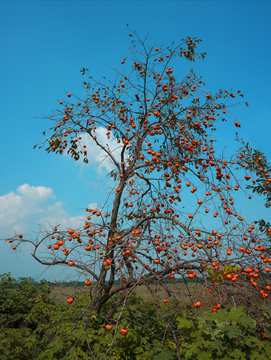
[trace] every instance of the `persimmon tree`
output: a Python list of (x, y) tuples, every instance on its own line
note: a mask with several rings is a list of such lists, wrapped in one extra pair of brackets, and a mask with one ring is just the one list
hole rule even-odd
[[(250, 315), (259, 320), (260, 312), (255, 305), (255, 298), (268, 305), (268, 293), (270, 289), (270, 256), (268, 252), (271, 229), (260, 230), (256, 224), (248, 224), (241, 214), (241, 209), (235, 209), (235, 194), (243, 189), (245, 202), (252, 198), (245, 192), (243, 183), (257, 185), (254, 174), (267, 184), (271, 184), (267, 161), (263, 163), (257, 153), (244, 147), (228, 158), (216, 154), (215, 132), (219, 123), (227, 121), (238, 130), (240, 124), (231, 112), (235, 96), (244, 97), (239, 90), (235, 95), (231, 90), (219, 90), (216, 94), (206, 91), (204, 81), (191, 70), (182, 75), (177, 62), (193, 62), (197, 59), (203, 59), (207, 54), (196, 52), (201, 40), (189, 37), (182, 40), (181, 45), (161, 46), (151, 45), (149, 39), (141, 40), (135, 31), (131, 33), (132, 41), (129, 53), (121, 62), (114, 81), (95, 81), (87, 68), (80, 70), (87, 79), (84, 83), (85, 97), (80, 98), (70, 92), (51, 116), (45, 117), (55, 124), (48, 130), (52, 133), (39, 147), (45, 146), (48, 153), (70, 156), (76, 160), (82, 159), (87, 165), (90, 154), (86, 143), (93, 142), (111, 165), (112, 170), (109, 175), (115, 180), (115, 187), (110, 190), (106, 203), (94, 209), (86, 208), (86, 220), (79, 229), (61, 229), (60, 225), (49, 230), (42, 230), (37, 240), (31, 240), (21, 233), (8, 240), (16, 251), (23, 241), (33, 244), (32, 257), (45, 266), (72, 266), (85, 278), (90, 294), (90, 309), (98, 319), (106, 303), (116, 294), (121, 294), (100, 320), (105, 325), (117, 325), (124, 336), (128, 329), (120, 329), (122, 311), (117, 319), (113, 320), (117, 309), (124, 308), (130, 293), (139, 286), (147, 287), (156, 304), (161, 316), (169, 326), (179, 355), (177, 330), (162, 313), (160, 300), (152, 284), (159, 284), (167, 294), (164, 303), (171, 297), (182, 302), (184, 289), (194, 308), (199, 308), (213, 292), (215, 305), (212, 312), (219, 311), (220, 303), (229, 300), (234, 307), (245, 302)], [(191, 294), (186, 281), (193, 278), (198, 281), (196, 295)], [(103, 141), (100, 135), (103, 129), (109, 141), (114, 139), (115, 148)], [(168, 278), (173, 280), (174, 287), (163, 282)], [(76, 298), (66, 300), (70, 303), (76, 304)], [(115, 285), (118, 279), (121, 285)]]

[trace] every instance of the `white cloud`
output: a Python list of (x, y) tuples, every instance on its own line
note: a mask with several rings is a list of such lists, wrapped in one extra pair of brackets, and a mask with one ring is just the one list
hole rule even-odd
[[(51, 188), (42, 186), (31, 186), (28, 184), (23, 184), (13, 191), (0, 197), (0, 238), (12, 237), (16, 233), (27, 233), (32, 229), (38, 231), (38, 224), (42, 225), (48, 230), (60, 223), (62, 229), (73, 227), (75, 229), (82, 226), (86, 216), (85, 212), (78, 216), (72, 216), (64, 210), (64, 203), (60, 201), (51, 204), (48, 200), (54, 200), (55, 196)], [(104, 151), (98, 147), (94, 141), (90, 137), (85, 134), (81, 134), (82, 140), (82, 144), (85, 144), (88, 152), (89, 166), (94, 167), (100, 164), (97, 169), (98, 178), (102, 178), (115, 168), (109, 157), (105, 157)], [(120, 161), (120, 156), (122, 148), (122, 143), (118, 143), (115, 138), (108, 139), (106, 133), (108, 129), (100, 127), (96, 129), (96, 137), (102, 145), (108, 148), (118, 162)], [(90, 177), (89, 187), (97, 186), (97, 192), (103, 192), (106, 187), (115, 187), (113, 179), (107, 177), (106, 182), (96, 181)], [(100, 207), (96, 202), (87, 206), (92, 209)], [(82, 164), (82, 168), (86, 168), (82, 158), (78, 161)]]
[[(82, 137), (81, 144), (86, 145), (87, 155), (89, 163), (88, 162), (89, 166), (97, 166), (97, 174), (99, 178), (103, 177), (115, 168), (115, 166), (111, 158), (107, 155), (105, 151), (101, 149), (89, 135), (84, 133), (79, 135)], [(97, 139), (101, 145), (110, 150), (111, 154), (112, 154), (118, 163), (120, 160), (121, 151), (123, 146), (122, 142), (118, 143), (116, 138), (113, 138), (111, 134), (109, 140), (106, 134), (108, 130), (103, 127), (98, 127), (96, 130), (96, 135)], [(83, 162), (83, 157), (80, 157), (79, 163), (86, 166)]]
[(12, 192), (0, 197), (0, 227), (8, 227), (22, 222), (31, 214), (43, 211), (42, 206), (45, 200), (49, 198), (54, 198), (52, 189), (41, 186), (34, 187), (27, 184), (25, 184), (18, 187), (16, 191), (18, 193)]
[(21, 195), (23, 195), (29, 198), (33, 198), (38, 199), (46, 198), (50, 197), (53, 198), (55, 197), (51, 188), (47, 188), (43, 186), (30, 186), (27, 184), (26, 184), (19, 186), (17, 189), (17, 193)]
[(98, 205), (98, 203), (92, 203), (88, 204), (88, 209), (96, 209)]
[(51, 228), (60, 224), (61, 225), (61, 229), (71, 228), (76, 229), (82, 226), (83, 222), (85, 221), (85, 217), (84, 215), (80, 215), (76, 217), (64, 216), (69, 214), (66, 213), (62, 215), (60, 215), (56, 214), (56, 216), (50, 215), (40, 219), (39, 222), (42, 225), (47, 229), (50, 230)]
[(50, 199), (55, 199), (52, 189), (42, 186), (31, 186), (27, 184), (23, 184), (17, 188), (16, 192), (11, 192), (0, 197), (0, 238), (11, 237), (15, 234), (28, 232), (32, 229), (38, 230), (38, 224), (42, 225), (48, 230), (60, 223), (62, 229), (72, 227), (77, 228), (81, 226), (86, 215), (81, 215), (74, 217), (67, 213), (64, 209), (64, 204), (60, 201), (58, 201), (52, 205), (49, 202)]

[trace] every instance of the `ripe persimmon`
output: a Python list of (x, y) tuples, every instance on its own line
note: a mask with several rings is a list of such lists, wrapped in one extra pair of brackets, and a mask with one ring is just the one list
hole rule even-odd
[[(72, 104), (72, 99), (57, 102), (52, 135), (47, 138), (48, 150), (63, 154), (66, 149), (77, 161), (79, 157), (87, 163), (86, 154), (92, 153), (85, 143), (85, 135), (105, 153), (114, 168), (111, 174), (117, 182), (110, 196), (113, 206), (107, 203), (98, 210), (86, 209), (88, 217), (74, 230), (69, 227), (65, 230), (53, 226), (44, 236), (42, 248), (52, 249), (51, 265), (65, 264), (74, 269), (78, 267), (97, 275), (103, 281), (94, 287), (94, 280), (84, 279), (84, 286), (92, 290), (95, 302), (90, 305), (96, 309), (98, 303), (106, 309), (116, 280), (123, 284), (115, 290), (121, 295), (121, 288), (131, 287), (131, 279), (139, 277), (140, 282), (133, 282), (135, 286), (153, 281), (158, 285), (162, 275), (172, 280), (178, 274), (192, 280), (197, 275), (206, 279), (203, 291), (216, 294), (220, 298), (222, 289), (216, 282), (218, 273), (227, 287), (249, 286), (249, 291), (262, 294), (261, 301), (269, 295), (271, 287), (267, 279), (263, 282), (262, 277), (269, 278), (271, 269), (268, 249), (258, 243), (267, 246), (271, 231), (271, 227), (261, 235), (253, 227), (246, 224), (241, 228), (236, 222), (244, 220), (234, 209), (233, 193), (240, 188), (231, 165), (236, 164), (251, 172), (241, 178), (263, 187), (271, 184), (271, 176), (268, 172), (265, 156), (259, 152), (251, 158), (244, 149), (236, 157), (236, 161), (225, 160), (215, 155), (216, 140), (212, 138), (211, 126), (215, 127), (218, 117), (224, 117), (229, 108), (222, 100), (216, 105), (219, 96), (206, 92), (201, 97), (197, 92), (202, 83), (191, 71), (181, 83), (171, 75), (173, 71), (169, 63), (176, 53), (154, 46), (150, 48), (161, 73), (155, 67), (151, 68), (145, 60), (136, 59), (134, 65), (140, 82), (144, 82), (144, 86), (133, 86), (133, 79), (123, 74), (112, 94), (109, 88), (92, 84), (85, 100)], [(114, 157), (109, 145), (102, 144), (101, 128), (107, 139), (114, 136), (122, 149), (120, 154)], [(194, 42), (189, 38), (187, 51), (181, 50), (180, 56), (184, 55), (192, 61), (194, 57)], [(209, 218), (208, 212), (215, 218), (214, 227), (206, 228), (200, 218)], [(200, 291), (193, 295), (192, 305), (195, 309), (204, 305), (196, 298), (203, 298)], [(7, 238), (13, 250), (24, 236), (16, 233), (15, 239)], [(190, 196), (187, 206), (177, 208), (177, 202), (185, 199), (180, 197), (183, 193)], [(112, 331), (116, 325), (105, 321), (103, 330)], [(100, 289), (105, 285), (106, 272), (110, 272), (110, 279), (105, 288), (106, 294)], [(185, 98), (192, 98), (192, 102), (184, 107), (180, 102)], [(240, 264), (244, 267), (254, 264), (250, 271), (238, 270)], [(118, 328), (122, 335), (128, 334), (124, 324)], [(232, 255), (238, 267), (229, 267)], [(107, 206), (112, 208), (112, 219), (108, 219)], [(75, 299), (69, 294), (66, 301), (71, 304)], [(160, 302), (166, 305), (169, 299), (164, 297)], [(270, 192), (270, 185), (259, 192)], [(252, 172), (256, 173), (257, 179), (251, 180)], [(112, 318), (115, 307), (108, 312)], [(217, 205), (206, 205), (217, 200)], [(212, 312), (219, 310), (216, 304)], [(128, 95), (127, 85), (132, 92)], [(29, 241), (26, 233), (24, 242)], [(225, 91), (226, 95), (236, 96)], [(239, 128), (240, 124), (236, 121), (235, 125)], [(210, 270), (216, 275), (211, 277)], [(158, 183), (153, 186), (152, 180)], [(206, 217), (201, 215), (205, 211)]]

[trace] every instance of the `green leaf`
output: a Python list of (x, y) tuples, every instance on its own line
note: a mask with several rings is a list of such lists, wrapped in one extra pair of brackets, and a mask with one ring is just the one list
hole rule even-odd
[(270, 357), (265, 355), (266, 354), (261, 353), (259, 357), (259, 352), (256, 350), (254, 351), (250, 354), (250, 360), (260, 360), (258, 359), (265, 360), (270, 360)]
[(153, 360), (172, 360), (174, 359), (174, 355), (176, 355), (172, 352), (164, 352), (162, 353), (154, 356)]
[(212, 357), (212, 353), (208, 352), (205, 352), (199, 351), (198, 356), (198, 360), (206, 360), (214, 358)]
[(235, 349), (235, 350), (231, 352), (230, 356), (232, 356), (229, 358), (238, 360), (245, 359), (246, 359), (246, 354), (240, 350), (239, 349)]
[(192, 326), (192, 322), (189, 320), (185, 318), (178, 318), (178, 329), (184, 328), (185, 327), (190, 328)]
[(141, 347), (137, 347), (134, 351), (135, 354), (139, 354), (144, 352), (144, 349)]
[(228, 272), (231, 266), (231, 263), (230, 263), (227, 265), (226, 266), (224, 270), (226, 273)]

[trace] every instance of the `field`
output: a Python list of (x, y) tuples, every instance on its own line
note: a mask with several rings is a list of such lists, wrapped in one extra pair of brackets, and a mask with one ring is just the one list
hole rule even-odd
[[(203, 313), (207, 311), (209, 313), (212, 308), (218, 303), (227, 307), (231, 307), (233, 305), (228, 296), (223, 292), (221, 297), (212, 287), (212, 293), (208, 293), (211, 287), (206, 287), (202, 284), (190, 282), (186, 284), (181, 283), (173, 285), (174, 284), (165, 284), (165, 286), (174, 296), (170, 296), (162, 286), (151, 285), (151, 289), (157, 298), (162, 308), (166, 309), (170, 312), (178, 303), (180, 310), (187, 310), (188, 308), (193, 306), (196, 301), (200, 301), (202, 304), (201, 308), (197, 310)], [(50, 295), (52, 299), (54, 296), (57, 301), (66, 301), (67, 297), (74, 296), (75, 293), (89, 293), (93, 286), (91, 287), (59, 286), (54, 286)], [(243, 286), (241, 289), (236, 286), (231, 292), (235, 299), (241, 297), (240, 291), (245, 294), (249, 303), (255, 303), (256, 303), (258, 307), (265, 307), (264, 301), (260, 297), (255, 295), (253, 296), (250, 289)], [(142, 296), (144, 300), (154, 302), (154, 301), (147, 287), (145, 286), (138, 286), (135, 291), (137, 295)], [(168, 299), (168, 303), (164, 303), (164, 299)], [(244, 307), (248, 304), (247, 302), (243, 302)], [(113, 286), (114, 289), (117, 286)]]

